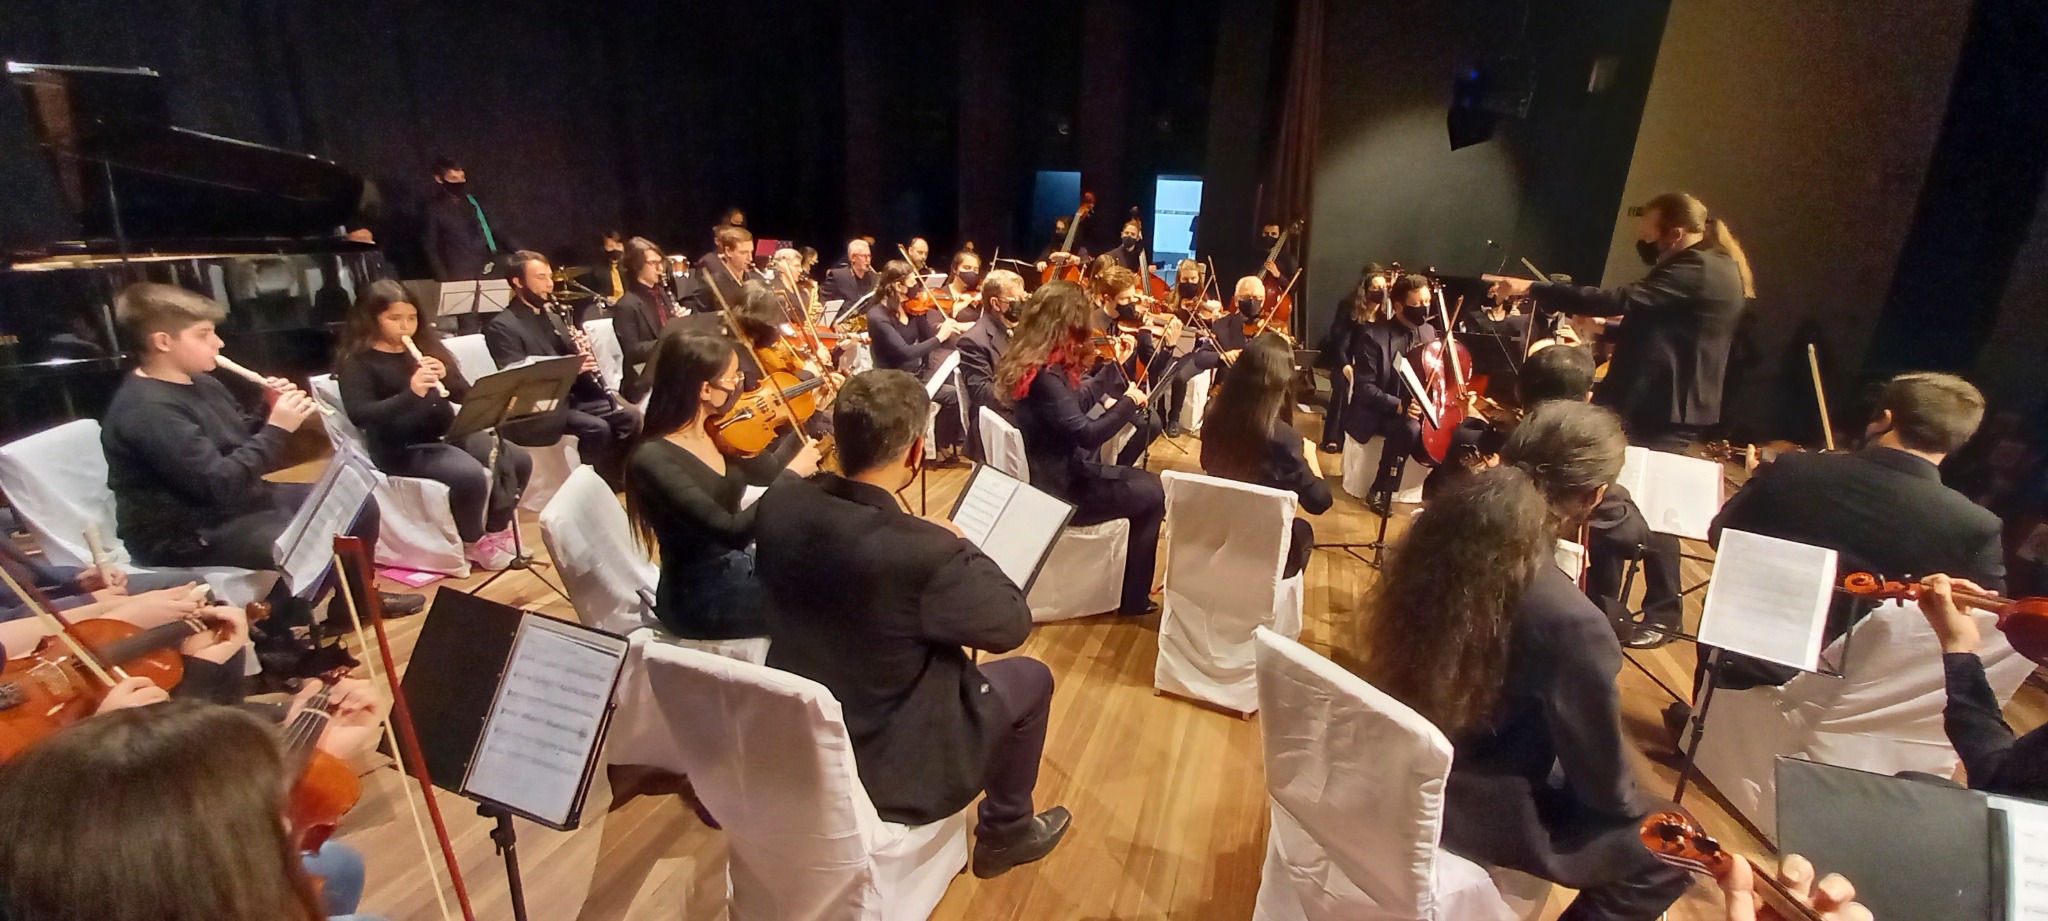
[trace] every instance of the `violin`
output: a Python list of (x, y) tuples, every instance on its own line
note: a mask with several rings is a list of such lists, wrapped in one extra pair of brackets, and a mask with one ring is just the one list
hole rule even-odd
[[(1992, 612), (1997, 616), (1997, 625), (2015, 651), (2034, 662), (2048, 661), (2048, 598), (2028, 598), (2014, 599), (1988, 593), (1969, 592), (1956, 585), (1950, 593), (1959, 607)], [(1889, 580), (1870, 573), (1860, 572), (1844, 576), (1842, 590), (1853, 596), (1870, 600), (1898, 600), (1917, 601), (1922, 593), (1921, 583)]]
[[(185, 639), (211, 631), (224, 636), (230, 625), (218, 618), (193, 617), (147, 629), (112, 618), (93, 618), (72, 623), (57, 621), (58, 634), (45, 637), (29, 656), (7, 662), (0, 674), (0, 763), (9, 760), (67, 726), (95, 713), (112, 684), (102, 676), (119, 680), (117, 673), (148, 678), (166, 691), (180, 683), (185, 670), (178, 647)], [(246, 607), (251, 625), (269, 616), (269, 606), (258, 603)]]
[(1277, 259), (1291, 237), (1301, 233), (1305, 224), (1300, 220), (1296, 220), (1281, 233), (1261, 264), (1261, 280), (1266, 286), (1266, 301), (1261, 310), (1262, 322), (1274, 324), (1284, 328), (1290, 328), (1293, 303), (1291, 292), (1293, 284), (1290, 280), (1285, 287), (1281, 286), (1282, 279), (1269, 267), (1277, 267)]
[(755, 456), (772, 444), (781, 428), (786, 424), (800, 428), (817, 412), (819, 400), (815, 391), (827, 384), (827, 378), (822, 376), (805, 379), (787, 371), (769, 371), (755, 388), (739, 396), (727, 412), (706, 424), (707, 432), (723, 453), (745, 457)]
[(333, 684), (345, 675), (338, 671), (321, 678), (322, 686), (284, 729), (285, 758), (296, 779), (288, 797), (286, 816), (291, 825), (291, 835), (302, 851), (317, 851), (333, 833), (342, 817), (358, 803), (362, 792), (360, 779), (346, 763), (317, 746), (331, 720), (332, 710), (329, 695)]
[[(1077, 233), (1082, 220), (1092, 213), (1095, 202), (1092, 192), (1084, 192), (1080, 202), (1068, 225), (1068, 230), (1059, 251), (1072, 254)], [(1041, 274), (1040, 284), (1056, 280), (1064, 280), (1078, 282), (1082, 279), (1083, 272), (1078, 260), (1069, 260), (1063, 264), (1049, 262)]]
[[(1728, 850), (1702, 829), (1693, 817), (1681, 810), (1675, 810), (1650, 814), (1641, 823), (1639, 833), (1642, 843), (1656, 857), (1667, 864), (1719, 880), (1733, 870), (1735, 861), (1748, 859)], [(1786, 890), (1773, 874), (1759, 871), (1752, 875), (1763, 883), (1754, 890), (1783, 918), (1801, 921), (1826, 921), (1820, 915)]]

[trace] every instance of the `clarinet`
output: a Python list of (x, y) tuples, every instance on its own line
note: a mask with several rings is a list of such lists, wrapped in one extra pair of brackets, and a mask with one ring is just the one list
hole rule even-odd
[[(569, 314), (566, 306), (551, 296), (544, 303), (543, 311), (561, 340), (581, 358), (594, 361), (594, 353), (586, 346), (586, 340), (569, 322)], [(586, 379), (604, 392), (614, 407), (623, 406), (623, 401), (605, 380), (600, 372), (592, 370), (579, 373), (579, 380)]]

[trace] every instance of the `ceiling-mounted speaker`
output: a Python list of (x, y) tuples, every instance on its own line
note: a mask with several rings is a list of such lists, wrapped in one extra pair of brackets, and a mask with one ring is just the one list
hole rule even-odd
[(1452, 104), (1447, 116), (1447, 128), (1451, 150), (1456, 150), (1491, 140), (1500, 118), (1526, 118), (1533, 95), (1535, 70), (1528, 62), (1513, 58), (1501, 58), (1470, 67), (1454, 80)]

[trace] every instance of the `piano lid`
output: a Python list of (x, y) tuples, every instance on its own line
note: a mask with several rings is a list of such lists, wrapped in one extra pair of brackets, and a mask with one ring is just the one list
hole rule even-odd
[(354, 212), (363, 193), (363, 178), (332, 162), (309, 155), (171, 126), (162, 80), (154, 70), (6, 63), (7, 74), (20, 91), (64, 203), (73, 211), (83, 241), (58, 242), (31, 256), (112, 254), (117, 227), (135, 253), (268, 251), (287, 240), (334, 239), (338, 227)]

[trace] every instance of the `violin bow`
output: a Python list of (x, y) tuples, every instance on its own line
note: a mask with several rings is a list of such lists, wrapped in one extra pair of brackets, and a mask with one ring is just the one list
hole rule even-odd
[(97, 657), (76, 634), (70, 621), (59, 614), (49, 598), (33, 585), (33, 579), (17, 575), (13, 561), (0, 558), (0, 583), (12, 591), (30, 607), (34, 615), (64, 643), (93, 676), (110, 688), (129, 677), (118, 665), (111, 666), (101, 663)]
[[(782, 394), (779, 386), (775, 385), (764, 367), (762, 377), (767, 389), (785, 418), (789, 420), (800, 441), (806, 446), (814, 446), (813, 440), (796, 418), (795, 414)], [(735, 338), (736, 345), (751, 350), (751, 340), (739, 325), (731, 307), (715, 283), (707, 286), (718, 303), (720, 314), (730, 332)], [(756, 358), (757, 366), (760, 359)]]
[(1817, 356), (1817, 349), (1815, 343), (1809, 342), (1806, 349), (1808, 362), (1815, 394), (1819, 416), (1823, 428), (1825, 451), (1835, 451), (1836, 447), (1828, 406), (1824, 395), (1821, 372)]
[[(334, 541), (334, 563), (339, 585), (358, 642), (367, 651), (369, 644), (363, 629), (361, 612), (367, 611), (377, 639), (377, 658), (365, 657), (368, 662), (382, 661), (384, 682), (392, 701), (391, 711), (381, 722), (396, 767), (416, 781), (430, 818), (464, 921), (477, 921), (448, 831), (420, 752), (422, 751), (407, 702), (396, 683), (398, 672), (385, 629), (381, 600), (373, 590), (358, 602), (350, 575), (360, 571), (366, 586), (374, 586), (374, 577), (362, 539), (341, 534)], [(430, 858), (427, 867), (443, 921), (453, 921), (440, 878)], [(419, 820), (419, 808), (412, 791), (401, 785), (424, 853), (429, 852), (426, 834)], [(403, 751), (408, 747), (414, 754), (409, 766)], [(372, 680), (378, 680), (374, 664), (371, 668)]]

